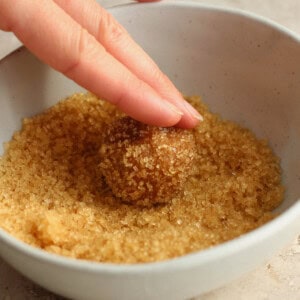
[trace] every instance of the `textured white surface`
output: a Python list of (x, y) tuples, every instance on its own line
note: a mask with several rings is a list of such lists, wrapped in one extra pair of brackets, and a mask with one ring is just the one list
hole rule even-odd
[[(254, 299), (261, 300), (266, 299), (279, 300), (283, 299), (296, 300), (300, 299), (300, 235), (288, 247), (272, 258), (264, 265), (251, 273), (244, 276), (238, 280), (222, 288), (201, 297), (199, 300), (214, 300), (239, 299), (243, 300)], [(299, 33), (300, 35), (300, 0), (288, 0), (284, 1), (278, 0), (216, 0), (205, 1), (197, 0), (193, 0), (196, 2), (207, 3), (238, 8), (254, 12), (274, 20)], [(0, 300), (44, 299), (62, 299), (40, 288), (17, 273), (0, 259)], [(9, 52), (11, 48), (15, 47), (18, 43), (15, 38), (8, 34), (0, 33), (0, 57)], [(120, 3), (130, 2), (128, 1), (112, 0), (101, 1), (105, 5), (114, 5)]]

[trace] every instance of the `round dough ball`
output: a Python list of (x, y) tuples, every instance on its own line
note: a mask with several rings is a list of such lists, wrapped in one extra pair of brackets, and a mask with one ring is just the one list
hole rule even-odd
[(164, 128), (146, 125), (134, 120), (129, 117), (124, 117), (117, 120), (108, 126), (103, 138), (103, 142), (100, 152), (101, 161), (100, 166), (101, 173), (105, 177), (106, 182), (113, 192), (115, 196), (120, 198), (125, 202), (146, 206), (161, 203), (166, 203), (170, 201), (181, 192), (187, 179), (193, 172), (193, 166), (196, 153), (194, 136), (191, 130), (187, 130), (176, 128)]

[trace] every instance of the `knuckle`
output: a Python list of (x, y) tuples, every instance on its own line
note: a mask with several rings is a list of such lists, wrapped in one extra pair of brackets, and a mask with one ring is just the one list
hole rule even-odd
[(149, 70), (149, 74), (151, 74), (151, 79), (148, 81), (151, 86), (155, 89), (165, 98), (173, 98), (178, 92), (176, 88), (167, 75), (163, 72), (156, 66), (154, 66), (150, 72)]
[(131, 75), (129, 74), (127, 76), (122, 77), (122, 82), (123, 88), (119, 90), (113, 103), (115, 105), (120, 109), (124, 111), (127, 110), (134, 105), (134, 99), (135, 95), (138, 95), (143, 98), (143, 96), (145, 93), (144, 89), (145, 89), (144, 83), (142, 81), (133, 79)]
[(86, 48), (87, 40), (86, 30), (82, 28), (80, 28), (80, 30), (76, 32), (75, 36), (71, 37), (73, 46), (71, 47), (73, 48), (72, 55), (68, 58), (67, 62), (60, 71), (67, 76), (74, 72), (78, 67), (80, 65), (81, 59)]
[[(90, 60), (95, 59), (101, 60), (104, 59), (107, 54), (104, 48), (100, 47), (95, 41), (95, 38), (88, 33), (86, 29), (80, 28), (77, 32), (74, 37), (71, 37), (71, 43), (70, 41), (72, 51), (70, 56), (66, 54), (66, 62), (63, 67), (59, 70), (64, 74), (69, 77), (78, 70), (86, 59)], [(66, 53), (68, 54), (71, 52), (69, 51)]]
[(129, 87), (133, 86), (132, 85), (131, 79), (129, 77), (131, 76), (122, 76), (122, 83), (123, 87), (122, 89), (118, 89), (118, 91), (115, 97), (115, 99), (113, 99), (113, 104), (120, 108), (122, 108), (126, 103), (130, 97)]
[(98, 36), (97, 36), (101, 43), (110, 45), (109, 44), (118, 42), (122, 41), (126, 39), (127, 33), (123, 26), (122, 26), (114, 19), (112, 15), (106, 12), (102, 14), (102, 15), (99, 22), (98, 32)]
[(159, 86), (166, 86), (164, 87), (169, 88), (170, 84), (169, 83), (169, 78), (156, 66), (154, 66), (151, 72), (151, 78), (152, 84), (156, 85), (159, 84)]

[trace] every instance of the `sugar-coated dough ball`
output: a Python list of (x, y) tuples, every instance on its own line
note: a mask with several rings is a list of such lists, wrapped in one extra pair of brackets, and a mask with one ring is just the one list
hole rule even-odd
[(119, 197), (125, 202), (147, 206), (158, 203), (165, 203), (170, 201), (181, 192), (187, 179), (193, 171), (193, 164), (196, 153), (194, 136), (192, 131), (176, 128), (164, 128), (146, 125), (127, 117), (123, 117), (110, 124), (105, 132), (100, 153), (101, 160), (100, 169), (108, 185), (112, 190), (115, 196)]

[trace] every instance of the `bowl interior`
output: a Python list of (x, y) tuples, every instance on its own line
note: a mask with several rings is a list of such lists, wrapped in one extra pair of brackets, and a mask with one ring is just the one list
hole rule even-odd
[[(0, 229), (0, 255), (14, 267), (34, 281), (47, 288), (69, 298), (84, 299), (124, 299), (186, 299), (220, 286), (255, 267), (282, 245), (296, 232), (300, 214), (300, 186), (300, 100), (300, 39), (273, 24), (255, 17), (225, 10), (193, 4), (187, 1), (162, 2), (151, 5), (133, 5), (116, 8), (110, 10), (183, 92), (188, 95), (195, 94), (201, 95), (213, 111), (252, 129), (261, 138), (268, 139), (275, 152), (280, 156), (286, 188), (286, 199), (278, 210), (283, 212), (290, 208), (286, 213), (258, 229), (246, 235), (216, 247), (165, 262), (129, 266), (125, 265), (99, 264), (55, 256), (31, 247), (11, 237)], [(0, 144), (9, 140), (14, 131), (20, 128), (22, 118), (33, 115), (56, 103), (58, 100), (83, 89), (76, 84), (37, 60), (23, 47), (0, 62)], [(225, 276), (220, 270), (227, 270)], [(0, 154), (4, 151), (0, 145)]]
[[(167, 5), (160, 6), (159, 13), (156, 6), (148, 6), (146, 15), (137, 5), (115, 8), (111, 11), (142, 46), (155, 60), (164, 71), (174, 82), (182, 92), (188, 95), (200, 94), (213, 111), (220, 113), (225, 118), (230, 119), (250, 128), (261, 138), (267, 139), (276, 153), (280, 156), (286, 188), (286, 199), (278, 210), (282, 212), (296, 202), (300, 194), (300, 117), (300, 41), (280, 29), (273, 27), (268, 23), (215, 9), (194, 10), (187, 4), (174, 7), (170, 10)], [(41, 63), (26, 50), (22, 48), (0, 62), (0, 143), (9, 140), (13, 132), (19, 128), (23, 117), (34, 115), (64, 97), (82, 89), (70, 80)], [(174, 28), (174, 19), (178, 20)]]

